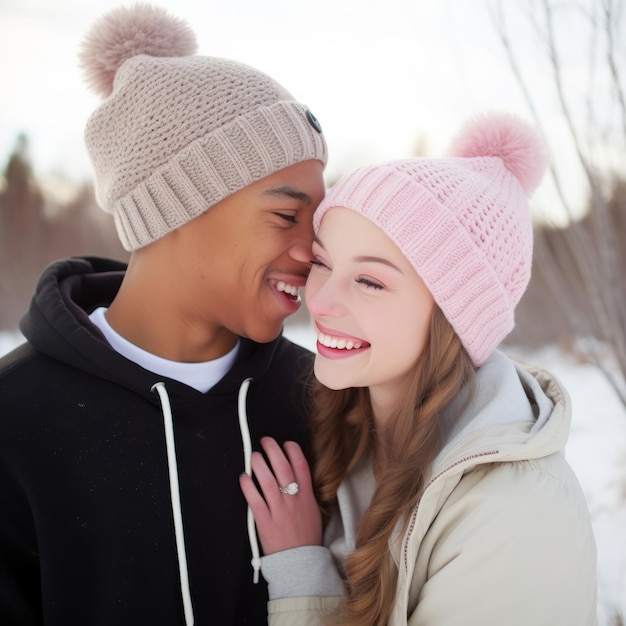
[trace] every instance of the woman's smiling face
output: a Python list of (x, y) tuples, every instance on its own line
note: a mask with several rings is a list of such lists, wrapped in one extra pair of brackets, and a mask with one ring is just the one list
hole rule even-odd
[(313, 245), (313, 266), (305, 288), (306, 303), (313, 318), (318, 338), (314, 375), (327, 387), (337, 389), (352, 387), (369, 387), (373, 399), (377, 393), (383, 402), (394, 404), (404, 391), (409, 375), (424, 347), (434, 303), (432, 296), (415, 270), (399, 249), (382, 230), (361, 214), (342, 206), (326, 211)]

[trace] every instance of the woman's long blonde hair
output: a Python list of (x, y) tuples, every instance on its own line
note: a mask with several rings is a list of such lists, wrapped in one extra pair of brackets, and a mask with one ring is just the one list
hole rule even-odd
[(424, 350), (414, 369), (409, 389), (383, 432), (376, 432), (367, 388), (356, 388), (334, 391), (314, 382), (312, 426), (313, 477), (317, 495), (324, 517), (328, 519), (341, 481), (363, 456), (376, 450), (377, 485), (370, 504), (360, 522), (356, 538), (356, 549), (345, 561), (347, 598), (341, 613), (333, 618), (333, 623), (358, 626), (366, 625), (379, 626), (386, 624), (393, 607), (398, 572), (389, 555), (388, 544), (392, 531), (400, 520), (405, 523), (423, 493), (431, 465), (440, 447), (442, 411), (458, 396), (465, 384), (473, 385), (474, 368), (458, 337), (439, 308), (435, 305), (429, 327), (429, 333)]

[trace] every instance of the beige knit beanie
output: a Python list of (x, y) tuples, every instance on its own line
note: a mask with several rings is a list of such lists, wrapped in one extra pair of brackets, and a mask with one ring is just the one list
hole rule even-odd
[(113, 10), (97, 21), (83, 43), (80, 58), (90, 87), (105, 99), (88, 120), (85, 132), (86, 143), (95, 171), (96, 196), (101, 208), (114, 215), (118, 234), (124, 247), (129, 251), (141, 248), (196, 217), (224, 198), (252, 183), (293, 164), (312, 159), (327, 163), (327, 149), (319, 123), (307, 107), (297, 102), (282, 86), (258, 70), (230, 60), (195, 55), (196, 37), (186, 24), (157, 7), (141, 4), (131, 8), (123, 7)]

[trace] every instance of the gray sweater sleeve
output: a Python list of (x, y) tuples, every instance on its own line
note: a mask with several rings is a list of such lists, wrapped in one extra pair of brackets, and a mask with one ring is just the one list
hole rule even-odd
[(341, 596), (345, 594), (344, 586), (331, 553), (327, 548), (320, 546), (304, 546), (283, 551), (261, 558), (261, 571), (268, 584), (269, 600), (307, 596)]

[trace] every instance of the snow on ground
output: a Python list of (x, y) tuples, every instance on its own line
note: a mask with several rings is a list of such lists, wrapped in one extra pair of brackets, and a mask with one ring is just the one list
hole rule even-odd
[(0, 331), (0, 356), (5, 354), (18, 344), (22, 339), (21, 335), (18, 333), (12, 333), (4, 332)]
[[(550, 347), (534, 353), (507, 351), (513, 355), (550, 370), (566, 387), (572, 399), (573, 416), (571, 433), (566, 452), (568, 460), (579, 478), (588, 502), (598, 549), (599, 603), (599, 626), (612, 626), (621, 622), (614, 620), (617, 614), (626, 622), (626, 410), (602, 373), (595, 367), (572, 356), (561, 353), (557, 348)], [(301, 345), (314, 350), (314, 337), (309, 326), (287, 326), (285, 334)], [(6, 353), (21, 340), (20, 334), (0, 333), (0, 355)]]

